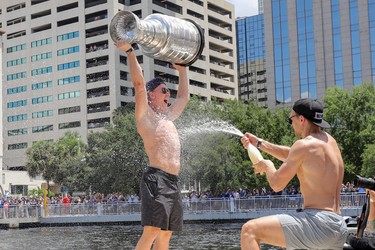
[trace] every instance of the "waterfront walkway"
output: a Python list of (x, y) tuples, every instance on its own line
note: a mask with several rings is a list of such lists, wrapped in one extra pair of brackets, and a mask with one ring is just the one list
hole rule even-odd
[[(45, 210), (43, 206), (10, 206), (6, 208), (0, 208), (0, 228), (18, 228), (34, 226), (61, 226), (78, 224), (82, 225), (89, 224), (131, 224), (140, 222), (140, 203), (116, 202), (101, 204), (103, 203), (94, 204), (75, 203), (65, 204), (48, 204)], [(280, 196), (276, 195), (267, 197), (263, 196), (258, 196), (247, 199), (207, 199), (194, 202), (188, 201), (184, 202), (184, 222), (211, 221), (243, 221), (267, 215), (282, 213), (287, 213), (301, 207), (304, 199), (300, 196)], [(355, 217), (359, 215), (365, 200), (365, 193), (341, 194), (341, 211), (343, 216)]]

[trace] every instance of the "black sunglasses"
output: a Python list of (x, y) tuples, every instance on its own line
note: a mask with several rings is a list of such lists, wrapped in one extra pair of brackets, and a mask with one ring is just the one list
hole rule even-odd
[(162, 89), (161, 87), (161, 92), (164, 94), (171, 92), (170, 91), (168, 88), (164, 87)]
[(288, 118), (287, 117), (287, 121), (291, 126), (293, 122), (292, 118), (296, 116), (299, 116), (299, 114), (297, 114), (292, 116)]

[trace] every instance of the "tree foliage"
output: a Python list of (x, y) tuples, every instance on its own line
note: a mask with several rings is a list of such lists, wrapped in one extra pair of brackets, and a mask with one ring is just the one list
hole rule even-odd
[[(293, 130), (286, 120), (290, 113), (290, 108), (286, 108), (271, 110), (259, 107), (255, 103), (232, 100), (203, 102), (193, 96), (181, 117), (175, 121), (181, 138), (181, 172), (180, 176), (182, 188), (198, 188), (198, 183), (202, 190), (210, 190), (216, 194), (228, 189), (269, 187), (265, 176), (254, 174), (248, 155), (240, 142), (241, 133), (249, 132), (272, 143), (291, 146), (296, 140)], [(43, 141), (35, 143), (27, 152), (28, 160), (26, 167), (31, 177), (42, 175), (47, 182), (52, 181), (68, 186), (72, 190), (86, 191), (91, 187), (93, 191), (105, 193), (120, 192), (127, 194), (138, 192), (141, 175), (148, 162), (143, 143), (137, 131), (134, 115), (134, 102), (114, 110), (113, 124), (108, 126), (103, 132), (89, 133), (87, 146), (82, 142), (77, 134), (67, 133), (55, 143)], [(345, 165), (345, 180), (353, 180), (355, 173), (367, 177), (373, 177), (375, 173), (375, 90), (374, 84), (364, 84), (349, 91), (338, 88), (331, 88), (327, 90), (324, 102), (326, 106), (324, 117), (333, 126), (329, 131), (337, 141), (342, 152)], [(281, 162), (267, 154), (262, 153), (265, 158), (273, 161), (276, 167), (280, 166)], [(299, 185), (295, 177), (290, 184)]]
[(137, 193), (139, 188), (139, 182), (143, 169), (147, 166), (148, 162), (143, 146), (143, 142), (137, 132), (134, 115), (134, 112), (131, 112), (127, 109), (117, 110), (113, 119), (113, 125), (108, 126), (106, 131), (102, 132), (93, 133), (88, 136), (88, 148), (87, 162), (93, 171), (89, 183), (95, 191), (106, 193), (114, 192), (133, 193)]
[(54, 174), (57, 168), (56, 161), (56, 153), (54, 143), (50, 141), (39, 141), (35, 143), (34, 142), (33, 146), (27, 149), (26, 154), (27, 156), (26, 169), (30, 177), (34, 178), (40, 175), (46, 180), (47, 184), (47, 190), (49, 190), (49, 182), (53, 180)]
[(85, 158), (87, 146), (81, 139), (77, 132), (73, 132), (67, 131), (64, 135), (55, 142), (55, 146), (57, 158), (56, 164), (57, 168), (54, 174), (54, 181), (59, 184), (65, 186), (72, 192), (78, 190), (85, 190), (88, 186), (84, 184), (85, 176), (89, 174), (90, 170), (86, 167)]
[[(336, 87), (327, 90), (324, 100), (327, 106), (325, 113), (325, 118), (331, 125), (331, 133), (340, 146), (345, 164), (346, 178), (348, 179), (352, 179), (354, 174), (360, 174), (364, 163), (362, 154), (364, 153), (367, 145), (375, 144), (375, 85), (366, 83), (364, 84), (353, 88), (349, 91)], [(373, 164), (371, 168), (375, 168)], [(371, 166), (366, 166), (367, 168)]]

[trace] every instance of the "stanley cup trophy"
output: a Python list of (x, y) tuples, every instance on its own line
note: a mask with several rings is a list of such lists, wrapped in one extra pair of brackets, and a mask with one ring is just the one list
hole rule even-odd
[(197, 24), (190, 20), (177, 18), (160, 14), (152, 14), (141, 20), (133, 13), (129, 11), (120, 11), (112, 18), (109, 30), (111, 37), (114, 42), (124, 40), (131, 44), (136, 43), (145, 55), (154, 58), (185, 66), (191, 65), (198, 59), (202, 52), (204, 45), (204, 37), (202, 28)]

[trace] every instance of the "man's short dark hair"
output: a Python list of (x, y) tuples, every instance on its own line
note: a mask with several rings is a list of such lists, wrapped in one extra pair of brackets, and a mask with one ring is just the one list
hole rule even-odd
[(161, 84), (165, 84), (164, 80), (162, 78), (156, 77), (158, 78), (155, 78), (147, 82), (146, 85), (147, 92), (151, 92), (155, 89)]

